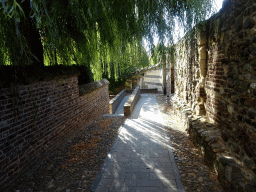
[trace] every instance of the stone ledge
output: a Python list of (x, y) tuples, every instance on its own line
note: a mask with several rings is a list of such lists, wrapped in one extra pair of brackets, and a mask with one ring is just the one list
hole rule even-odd
[[(158, 89), (156, 88), (154, 89), (140, 89), (140, 93), (142, 94), (147, 93), (158, 93)], [(127, 89), (126, 92), (127, 93), (131, 94), (133, 91), (133, 89)]]
[(208, 123), (204, 117), (200, 117), (195, 115), (192, 115), (191, 110), (177, 95), (172, 94), (170, 97), (170, 102), (176, 114), (181, 118), (183, 125), (188, 133), (193, 142), (199, 149), (207, 165), (212, 169), (214, 169), (220, 183), (224, 189), (224, 190), (237, 192), (244, 191), (249, 192), (256, 191), (256, 177), (254, 173), (243, 165), (244, 164), (233, 155), (225, 144), (221, 136), (221, 132), (214, 124)]
[(137, 86), (129, 97), (128, 99), (124, 105), (124, 116), (127, 117), (131, 116), (133, 110), (136, 104), (140, 97), (140, 86)]
[[(119, 106), (126, 94), (130, 94), (135, 90), (131, 89), (126, 89), (128, 90), (123, 90), (119, 93), (112, 99), (109, 102), (109, 106), (110, 114), (114, 114), (118, 108)], [(140, 89), (140, 94), (147, 93), (158, 93), (158, 89), (154, 88), (156, 89)]]
[(114, 114), (118, 108), (120, 104), (125, 96), (126, 92), (126, 90), (122, 90), (121, 92), (117, 94), (114, 98), (109, 101), (109, 106), (110, 114)]

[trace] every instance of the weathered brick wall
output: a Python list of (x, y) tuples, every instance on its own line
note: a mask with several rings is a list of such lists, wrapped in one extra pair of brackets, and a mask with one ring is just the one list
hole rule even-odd
[[(21, 85), (17, 87), (20, 104), (17, 115), (17, 120), (15, 123), (14, 110), (12, 103), (12, 90), (9, 88), (2, 88), (0, 91), (1, 104), (0, 127), (0, 180), (1, 182), (0, 189), (6, 191), (5, 187), (9, 188), (22, 171), (24, 171), (36, 162), (37, 159), (44, 155), (48, 154), (78, 130), (82, 126), (89, 121), (109, 112), (109, 92), (108, 88), (109, 82), (105, 80), (79, 86), (78, 83), (78, 75), (67, 78), (60, 77), (56, 80), (46, 81), (41, 81), (37, 83), (32, 83), (31, 86), (27, 85)], [(33, 120), (36, 116), (35, 125)]]
[(208, 122), (213, 123), (218, 126), (225, 144), (228, 148), (230, 153), (235, 156), (242, 166), (244, 166), (256, 173), (256, 0), (248, 0), (234, 1), (226, 0), (221, 11), (206, 21), (205, 30), (199, 25), (194, 29), (183, 39), (179, 43), (175, 45), (176, 50), (174, 56), (175, 90), (175, 94), (184, 100), (193, 113), (203, 116), (206, 115)]
[(198, 36), (200, 36), (194, 28), (190, 33), (191, 34), (182, 39), (175, 45), (174, 60), (174, 93), (184, 100), (190, 106), (192, 110), (196, 112), (196, 109), (199, 105), (199, 101), (198, 92), (202, 83), (202, 76), (200, 72), (199, 51), (199, 46), (197, 43)]
[(167, 70), (167, 74), (166, 78), (167, 84), (167, 92), (166, 94), (168, 98), (170, 95), (174, 93), (174, 67), (172, 66), (173, 67), (169, 67)]
[(230, 148), (230, 151), (248, 167), (252, 169), (256, 172), (256, 91), (255, 87), (256, 83), (256, 6), (255, 1), (246, 0), (235, 3), (228, 3), (223, 11), (218, 14), (210, 20), (208, 31), (208, 57), (206, 83), (206, 92), (207, 96), (206, 105), (206, 114), (209, 120), (218, 123), (222, 133), (223, 139)]

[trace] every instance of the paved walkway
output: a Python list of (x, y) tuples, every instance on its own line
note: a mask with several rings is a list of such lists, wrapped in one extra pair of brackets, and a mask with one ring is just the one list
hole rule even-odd
[(145, 88), (152, 89), (157, 88), (159, 92), (162, 92), (162, 69), (154, 69), (152, 70), (146, 71), (143, 79), (142, 80), (141, 85), (140, 83), (141, 87), (141, 88)]
[[(168, 192), (184, 191), (180, 180), (178, 171), (176, 166), (171, 147), (168, 143), (168, 139), (164, 127), (164, 121), (159, 110), (157, 102), (153, 94), (142, 94), (130, 118), (127, 119), (121, 129), (118, 137), (114, 145), (105, 162), (101, 172), (96, 179), (91, 189), (96, 192), (120, 192), (124, 191), (135, 192), (143, 192), (154, 191), (159, 192), (170, 191)], [(116, 113), (123, 114), (123, 104), (120, 104), (120, 106)], [(123, 103), (128, 99), (125, 96)]]

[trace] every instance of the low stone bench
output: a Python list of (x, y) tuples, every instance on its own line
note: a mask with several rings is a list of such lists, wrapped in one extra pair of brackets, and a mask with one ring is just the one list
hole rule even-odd
[(136, 104), (140, 97), (140, 86), (137, 86), (129, 97), (128, 99), (124, 105), (124, 116), (127, 117), (131, 116), (133, 110)]
[(122, 90), (121, 92), (117, 94), (114, 98), (109, 101), (109, 110), (110, 114), (114, 114), (118, 108), (120, 104), (125, 96), (126, 92), (126, 90)]

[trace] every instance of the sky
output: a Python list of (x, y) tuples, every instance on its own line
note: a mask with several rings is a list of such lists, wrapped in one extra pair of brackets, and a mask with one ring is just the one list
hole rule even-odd
[[(181, 29), (179, 29), (178, 24), (179, 23), (175, 22), (176, 25), (175, 26), (176, 30), (175, 28), (175, 33), (174, 42), (175, 44), (178, 40), (178, 35), (179, 33), (180, 37), (183, 37), (184, 35), (184, 31)], [(222, 7), (223, 0), (215, 0), (216, 4), (216, 8), (218, 12)], [(149, 56), (150, 53), (149, 48), (145, 39), (143, 41), (143, 45), (146, 50)], [(159, 39), (156, 35), (154, 38), (154, 45), (158, 45), (157, 44), (159, 40)], [(168, 45), (168, 41), (166, 41), (165, 46), (167, 46)]]

